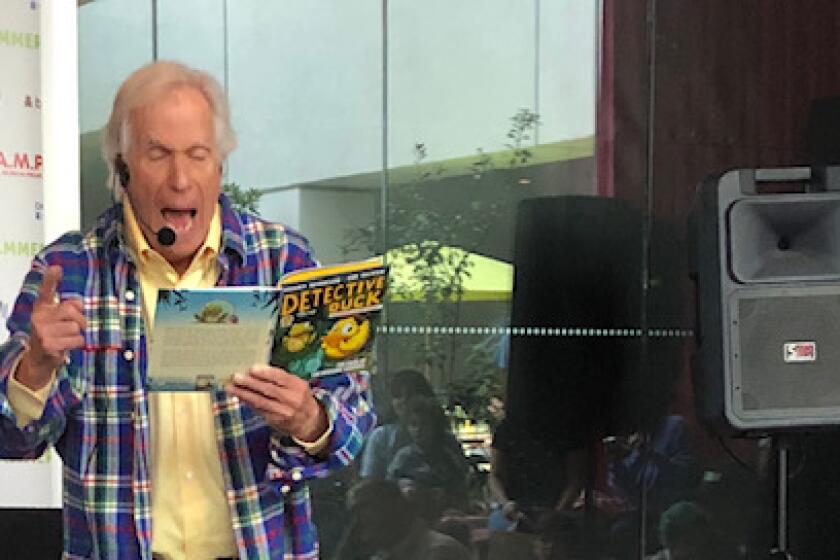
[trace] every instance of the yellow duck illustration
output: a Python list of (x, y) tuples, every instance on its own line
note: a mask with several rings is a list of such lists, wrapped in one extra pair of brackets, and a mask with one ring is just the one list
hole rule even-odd
[(361, 350), (369, 338), (370, 330), (369, 320), (365, 319), (360, 322), (356, 317), (347, 317), (336, 322), (322, 340), (322, 347), (326, 356), (330, 359), (334, 360), (343, 359), (351, 356)]
[(314, 339), (315, 335), (312, 325), (308, 322), (302, 322), (293, 324), (286, 335), (282, 339), (282, 346), (288, 351), (294, 353), (301, 351)]

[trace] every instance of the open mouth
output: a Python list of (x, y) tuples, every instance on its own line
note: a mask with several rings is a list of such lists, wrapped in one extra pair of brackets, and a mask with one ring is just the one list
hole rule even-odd
[(184, 231), (190, 228), (197, 213), (196, 208), (163, 208), (161, 211), (163, 218), (168, 225), (177, 231)]

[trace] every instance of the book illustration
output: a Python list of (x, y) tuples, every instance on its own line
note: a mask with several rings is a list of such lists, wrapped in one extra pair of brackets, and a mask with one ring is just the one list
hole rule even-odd
[(148, 385), (151, 390), (197, 390), (217, 388), (228, 381), (233, 373), (246, 371), (254, 363), (271, 363), (305, 379), (368, 368), (376, 324), (384, 299), (388, 269), (378, 259), (356, 263), (295, 271), (285, 277), (278, 287), (221, 287), (201, 289), (160, 290), (153, 328), (149, 329), (147, 340), (149, 351)]
[(196, 321), (203, 323), (238, 323), (238, 317), (229, 301), (214, 300), (205, 304), (200, 312), (194, 315)]
[(286, 352), (293, 353), (297, 353), (309, 347), (316, 337), (313, 326), (309, 321), (298, 323), (293, 323), (288, 331), (282, 338), (282, 347)]
[(378, 259), (323, 269), (298, 271), (282, 282), (283, 296), (275, 342), (270, 363), (304, 378), (327, 375), (344, 371), (355, 371), (367, 367), (371, 350), (374, 326), (383, 303), (386, 285), (387, 270)]
[(322, 346), (327, 357), (335, 360), (347, 358), (359, 352), (369, 339), (370, 331), (370, 323), (369, 319), (352, 316), (338, 320), (324, 337), (322, 341)]

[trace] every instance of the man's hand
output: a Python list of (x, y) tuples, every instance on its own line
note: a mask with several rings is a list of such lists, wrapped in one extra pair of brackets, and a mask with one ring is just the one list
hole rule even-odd
[(56, 291), (62, 277), (62, 268), (54, 265), (47, 268), (40, 285), (31, 316), (31, 334), (28, 349), (22, 359), (15, 376), (18, 381), (33, 390), (39, 390), (49, 382), (54, 371), (65, 361), (66, 351), (83, 347), (85, 342), (82, 332), (86, 327), (86, 321), (83, 314), (83, 303), (78, 300), (67, 300), (59, 302), (56, 296)]
[(265, 418), (268, 424), (274, 429), (291, 435), (299, 440), (309, 442), (315, 441), (325, 433), (329, 426), (326, 412), (313, 395), (309, 385), (306, 381), (281, 369), (266, 365), (256, 365), (251, 367), (247, 373), (234, 375), (232, 384), (226, 386), (226, 390), (254, 409)]

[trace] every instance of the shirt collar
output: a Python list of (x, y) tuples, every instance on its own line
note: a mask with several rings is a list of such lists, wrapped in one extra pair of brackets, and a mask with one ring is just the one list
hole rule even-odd
[[(244, 236), (244, 228), (240, 217), (225, 194), (220, 194), (217, 210), (220, 212), (221, 238), (221, 251), (236, 254), (243, 264), (246, 259)], [(110, 254), (114, 251), (120, 252), (120, 247), (127, 244), (127, 230), (124, 205), (128, 205), (128, 198), (124, 196), (121, 202), (116, 203), (98, 218), (95, 228), (101, 237), (103, 245)]]
[(240, 262), (244, 263), (246, 259), (245, 244), (243, 238), (244, 228), (240, 217), (225, 194), (221, 194), (219, 200), (219, 204), (221, 215), (222, 236), (221, 236), (222, 250), (232, 252), (239, 256)]

